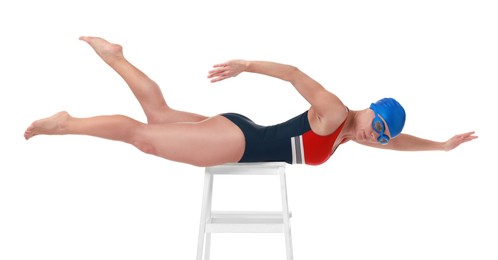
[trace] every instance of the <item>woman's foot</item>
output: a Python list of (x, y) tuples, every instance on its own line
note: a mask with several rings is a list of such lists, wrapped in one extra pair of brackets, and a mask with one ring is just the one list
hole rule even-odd
[(122, 46), (118, 44), (113, 44), (102, 38), (98, 37), (85, 36), (81, 36), (79, 39), (88, 43), (101, 58), (108, 64), (112, 63), (112, 62), (120, 59), (124, 59), (122, 50)]
[(38, 120), (32, 123), (26, 130), (24, 134), (25, 139), (27, 140), (36, 135), (44, 134), (45, 135), (63, 134), (64, 127), (64, 123), (71, 117), (67, 112), (63, 111), (50, 117)]

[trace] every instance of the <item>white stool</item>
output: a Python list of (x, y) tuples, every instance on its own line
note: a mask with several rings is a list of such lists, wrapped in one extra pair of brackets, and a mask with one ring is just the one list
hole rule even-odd
[[(249, 163), (227, 164), (218, 166), (208, 167), (205, 170), (205, 177), (201, 216), (198, 245), (197, 254), (197, 260), (203, 260), (203, 248), (204, 250), (204, 259), (209, 260), (210, 255), (211, 237), (211, 233), (284, 233), (286, 245), (286, 252), (287, 260), (293, 260), (293, 255), (290, 222), (291, 213), (288, 206), (285, 170), (285, 163), (281, 162), (271, 162), (267, 163)], [(278, 175), (280, 178), (280, 183), (282, 210), (277, 212), (263, 211), (262, 212), (218, 211), (212, 211), (212, 201), (213, 183), (214, 175)]]

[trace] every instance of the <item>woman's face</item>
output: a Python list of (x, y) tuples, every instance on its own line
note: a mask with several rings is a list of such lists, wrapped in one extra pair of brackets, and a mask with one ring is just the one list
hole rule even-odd
[[(379, 114), (377, 120), (381, 121), (376, 123), (377, 128), (380, 132), (375, 131), (373, 122), (376, 117), (374, 111), (370, 109), (368, 109), (364, 116), (360, 119), (355, 136), (358, 141), (366, 142), (371, 143), (379, 143), (379, 136), (384, 135), (389, 139), (391, 139), (391, 137), (387, 124), (383, 118)], [(384, 126), (383, 132), (380, 126)]]

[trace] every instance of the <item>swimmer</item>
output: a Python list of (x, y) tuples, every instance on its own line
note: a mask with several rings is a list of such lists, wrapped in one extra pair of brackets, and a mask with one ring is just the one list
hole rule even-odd
[(406, 118), (405, 110), (397, 100), (391, 97), (382, 98), (361, 110), (353, 110), (348, 107), (335, 95), (295, 66), (267, 61), (231, 60), (214, 65), (207, 77), (213, 83), (234, 77), (241, 73), (254, 73), (276, 78), (289, 82), (310, 105), (306, 111), (282, 123), (268, 126), (259, 125), (243, 115), (235, 113), (227, 113), (210, 116), (176, 110), (168, 105), (158, 85), (124, 57), (121, 45), (111, 43), (100, 37), (83, 36), (79, 38), (92, 47), (99, 57), (123, 78), (140, 104), (147, 118), (147, 123), (141, 122), (123, 115), (103, 115), (85, 118), (72, 117), (67, 111), (59, 112), (50, 117), (35, 121), (26, 129), (24, 136), (26, 140), (38, 135), (84, 135), (124, 142), (134, 146), (143, 152), (174, 161), (201, 167), (213, 166), (227, 163), (280, 161), (295, 164), (319, 165), (326, 162), (338, 147), (351, 141), (370, 147), (403, 151), (450, 151), (464, 143), (477, 138), (474, 131), (456, 135), (442, 142), (430, 140), (402, 133)]

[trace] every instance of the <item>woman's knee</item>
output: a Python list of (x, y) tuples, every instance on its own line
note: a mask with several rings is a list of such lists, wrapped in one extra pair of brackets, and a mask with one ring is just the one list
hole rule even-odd
[(167, 122), (171, 117), (172, 113), (175, 111), (168, 107), (161, 107), (163, 108), (153, 110), (148, 113), (147, 114), (147, 123), (150, 124), (159, 124)]
[(129, 138), (129, 143), (134, 146), (141, 151), (148, 154), (156, 155), (158, 154), (157, 150), (156, 145), (152, 142), (150, 137), (148, 137), (146, 133), (149, 132), (145, 129), (149, 127), (148, 125), (143, 125), (138, 127), (132, 132), (132, 133)]
[(145, 153), (153, 155), (158, 155), (157, 150), (154, 145), (149, 142), (147, 142), (139, 140), (134, 140), (131, 144), (135, 146), (136, 148)]

